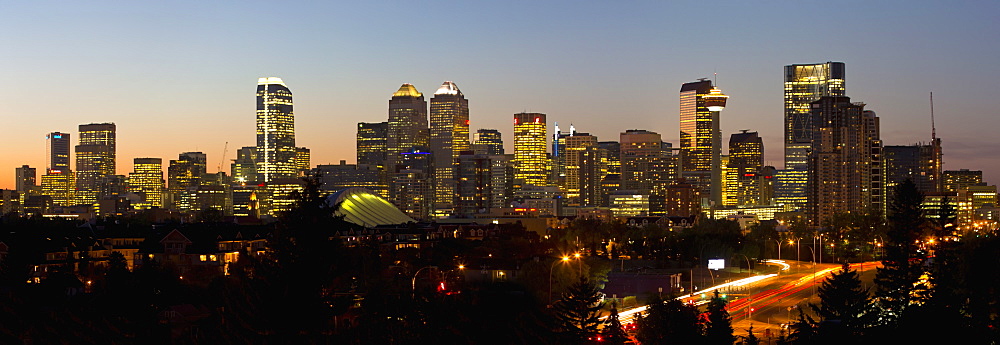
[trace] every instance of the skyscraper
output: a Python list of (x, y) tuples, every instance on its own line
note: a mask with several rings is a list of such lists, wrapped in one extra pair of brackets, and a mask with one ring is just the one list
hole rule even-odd
[(568, 206), (596, 206), (602, 201), (594, 196), (600, 192), (600, 183), (607, 171), (606, 162), (599, 149), (597, 137), (586, 133), (573, 132), (570, 136), (562, 138), (564, 141), (562, 162), (565, 175), (564, 184)]
[(404, 83), (392, 96), (389, 100), (387, 142), (386, 156), (387, 160), (385, 167), (388, 172), (395, 172), (397, 165), (402, 163), (402, 157), (401, 153), (409, 151), (415, 147), (427, 147), (429, 134), (427, 114), (427, 105), (423, 96), (412, 84)]
[(112, 123), (95, 123), (79, 125), (79, 144), (75, 147), (76, 155), (76, 196), (77, 204), (95, 204), (99, 198), (100, 182), (102, 178), (116, 173), (116, 125)]
[(128, 181), (130, 192), (134, 193), (139, 196), (140, 200), (132, 205), (137, 209), (149, 209), (155, 207), (162, 207), (162, 199), (164, 188), (164, 182), (161, 158), (134, 158), (133, 172), (129, 174)]
[(711, 81), (702, 79), (698, 81), (683, 84), (680, 90), (680, 148), (683, 153), (681, 157), (681, 169), (685, 178), (700, 188), (702, 196), (710, 196), (709, 200), (720, 206), (722, 199), (721, 154), (722, 146), (719, 113), (725, 106), (728, 96), (724, 95), (719, 89), (713, 86)]
[(46, 163), (46, 173), (52, 170), (66, 171), (70, 170), (70, 133), (53, 132), (46, 135), (46, 139), (47, 143), (46, 148), (48, 159)]
[(309, 172), (311, 168), (311, 152), (308, 148), (304, 147), (296, 147), (293, 163), (296, 172), (296, 176), (302, 176)]
[(435, 200), (436, 208), (446, 208), (453, 203), (456, 182), (454, 177), (456, 161), (458, 157), (462, 152), (470, 150), (471, 146), (469, 140), (469, 108), (468, 101), (454, 82), (446, 81), (435, 93), (430, 102), (430, 132), (429, 145), (435, 159)]
[(206, 155), (201, 152), (185, 152), (178, 155), (178, 160), (170, 160), (168, 168), (168, 198), (172, 203), (170, 206), (175, 209), (186, 210), (190, 209), (190, 204), (184, 198), (188, 191), (188, 189), (195, 188), (201, 185), (201, 180), (207, 171), (206, 163), (207, 159)]
[(253, 146), (237, 149), (236, 157), (231, 165), (231, 174), (236, 182), (242, 184), (253, 184), (256, 182), (263, 182), (258, 180), (262, 175), (258, 173), (257, 164), (258, 160), (257, 147), (251, 147)]
[(812, 104), (813, 129), (811, 151), (809, 158), (809, 169), (808, 200), (806, 212), (813, 224), (818, 225), (837, 213), (860, 213), (868, 211), (882, 211), (883, 203), (881, 172), (881, 142), (878, 136), (878, 120), (873, 112), (864, 110), (864, 103), (852, 103), (849, 97), (824, 97)]
[(644, 130), (633, 129), (620, 133), (620, 153), (622, 190), (630, 190), (640, 194), (650, 194), (657, 183), (662, 182), (657, 167), (662, 165), (663, 152), (661, 147), (662, 139), (659, 133)]
[(548, 179), (547, 168), (548, 160), (546, 155), (547, 141), (547, 128), (546, 115), (541, 113), (515, 113), (514, 118), (514, 155), (515, 179), (522, 180), (524, 184), (540, 186), (546, 186)]
[(356, 146), (357, 164), (362, 165), (371, 165), (379, 168), (383, 168), (386, 160), (388, 122), (370, 123), (360, 122), (358, 126), (356, 137)]
[(831, 96), (845, 96), (845, 64), (841, 62), (828, 62), (815, 64), (796, 64), (784, 66), (784, 76), (785, 170), (806, 170), (808, 166), (808, 152), (811, 146), (813, 132), (812, 127), (814, 123), (809, 105), (822, 97)]
[(256, 112), (257, 150), (256, 164), (257, 172), (260, 176), (259, 182), (269, 182), (274, 179), (292, 177), (297, 175), (295, 161), (296, 151), (292, 93), (280, 78), (274, 77), (259, 78), (256, 94), (257, 107)]
[(763, 199), (761, 193), (760, 179), (758, 177), (763, 167), (763, 141), (757, 132), (750, 132), (742, 129), (741, 133), (735, 133), (731, 135), (729, 145), (729, 162), (727, 166), (732, 177), (726, 180), (736, 185), (727, 186), (735, 197), (735, 204), (739, 206), (748, 205), (762, 205)]
[(499, 155), (504, 155), (504, 149), (501, 133), (495, 129), (480, 129), (476, 132), (473, 145), (473, 149), (476, 154)]
[(15, 169), (15, 175), (16, 179), (15, 183), (16, 191), (20, 193), (27, 193), (33, 190), (37, 185), (37, 176), (36, 169), (26, 165), (24, 165)]

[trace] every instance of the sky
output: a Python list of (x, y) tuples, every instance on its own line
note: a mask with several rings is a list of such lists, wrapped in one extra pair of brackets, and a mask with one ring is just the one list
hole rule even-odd
[(65, 2), (0, 0), (0, 93), (0, 188), (13, 189), (15, 168), (26, 164), (45, 172), (45, 133), (70, 132), (75, 146), (79, 124), (107, 122), (117, 123), (117, 173), (131, 173), (133, 157), (160, 157), (167, 163), (181, 152), (200, 151), (208, 154), (208, 171), (227, 170), (238, 148), (255, 145), (255, 93), (257, 77), (281, 77), (294, 94), (297, 145), (311, 149), (313, 165), (355, 161), (355, 124), (386, 121), (389, 96), (403, 83), (412, 83), (428, 97), (446, 80), (454, 81), (470, 101), (471, 132), (481, 128), (500, 129), (510, 150), (513, 113), (524, 111), (547, 113), (549, 124), (593, 134), (603, 141), (616, 140), (625, 129), (650, 129), (676, 145), (678, 138), (678, 93), (681, 84), (717, 74), (717, 85), (732, 98), (720, 117), (725, 147), (729, 135), (743, 129), (758, 131), (764, 139), (766, 164), (783, 167), (783, 65), (835, 61), (845, 62), (847, 95), (879, 115), (885, 145), (907, 145), (931, 140), (929, 93), (934, 92), (937, 135), (942, 138), (945, 169), (983, 170), (988, 183), (1000, 182), (1000, 144), (995, 99), (1000, 87), (1000, 1), (925, 2), (921, 1), (702, 1), (443, 1), (403, 2), (375, 1), (287, 2), (261, 1)]

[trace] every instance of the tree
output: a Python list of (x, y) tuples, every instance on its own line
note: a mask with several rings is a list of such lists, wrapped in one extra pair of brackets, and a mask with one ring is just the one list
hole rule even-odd
[(790, 344), (813, 344), (817, 342), (818, 338), (818, 326), (816, 321), (811, 317), (805, 314), (800, 307), (797, 321), (793, 322), (789, 327), (790, 331), (786, 340)]
[(612, 304), (610, 314), (605, 322), (605, 324), (601, 334), (606, 344), (622, 345), (628, 340), (628, 337), (624, 330), (624, 326), (620, 322), (616, 304)]
[(641, 344), (683, 344), (700, 344), (704, 341), (703, 332), (704, 325), (699, 320), (697, 308), (691, 305), (687, 305), (676, 299), (670, 299), (666, 301), (653, 300), (648, 307), (645, 317), (637, 318), (637, 338)]
[(923, 197), (912, 181), (906, 180), (895, 188), (892, 200), (889, 205), (888, 227), (885, 251), (885, 256), (882, 261), (883, 266), (877, 270), (876, 279), (875, 300), (881, 312), (880, 323), (885, 324), (894, 324), (912, 300), (911, 293), (921, 274), (922, 255), (919, 254), (915, 243), (921, 236), (925, 221), (921, 206)]
[(578, 343), (583, 341), (590, 335), (596, 334), (598, 329), (600, 312), (603, 306), (601, 299), (602, 295), (597, 287), (584, 277), (581, 277), (579, 281), (571, 285), (561, 300), (554, 302), (552, 309), (557, 331), (564, 335), (567, 341)]
[(706, 344), (732, 345), (736, 339), (735, 338), (730, 315), (726, 309), (727, 302), (719, 296), (719, 290), (714, 290), (714, 296), (707, 305), (707, 324), (705, 334)]
[(747, 335), (746, 336), (742, 336), (742, 344), (745, 345), (759, 345), (760, 343), (759, 339), (757, 338), (753, 332), (753, 328), (752, 323), (747, 331)]
[[(818, 293), (820, 300), (820, 305), (810, 305), (823, 322), (820, 328), (820, 335), (827, 339), (844, 339), (859, 336), (866, 325), (864, 319), (869, 301), (868, 290), (863, 287), (857, 271), (851, 269), (849, 264), (844, 263), (840, 271), (833, 272), (829, 278), (825, 280), (819, 288)], [(824, 325), (834, 325), (838, 326), (834, 328), (824, 327)]]

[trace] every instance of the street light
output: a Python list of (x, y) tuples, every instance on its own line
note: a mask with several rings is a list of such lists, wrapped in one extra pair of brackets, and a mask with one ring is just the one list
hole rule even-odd
[(550, 266), (549, 285), (549, 304), (551, 304), (552, 300), (552, 274), (555, 264), (561, 262), (565, 263), (566, 262), (570, 261), (570, 257), (568, 256), (564, 256), (559, 260), (557, 260), (553, 262)]
[(437, 266), (426, 266), (419, 269), (415, 272), (413, 277), (411, 281), (411, 285), (412, 291), (416, 292), (415, 291), (415, 285), (416, 279), (418, 275), (422, 270), (430, 268), (431, 269), (437, 269)]

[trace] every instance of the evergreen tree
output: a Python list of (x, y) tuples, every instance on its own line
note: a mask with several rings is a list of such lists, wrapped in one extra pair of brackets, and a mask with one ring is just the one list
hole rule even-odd
[(878, 323), (883, 324), (894, 324), (912, 300), (911, 294), (921, 274), (922, 255), (917, 251), (916, 242), (921, 236), (925, 221), (921, 206), (923, 197), (912, 181), (907, 180), (895, 188), (893, 198), (889, 206), (887, 241), (885, 248), (885, 256), (882, 261), (883, 267), (879, 268), (876, 275), (875, 301), (880, 309), (881, 314)]
[(804, 345), (817, 343), (818, 339), (818, 326), (816, 321), (802, 311), (802, 309), (798, 309), (799, 313), (797, 321), (791, 323), (789, 335), (786, 339), (788, 344), (800, 344)]
[(812, 308), (823, 321), (836, 321), (847, 334), (820, 334), (824, 336), (857, 336), (866, 326), (864, 320), (865, 312), (869, 302), (868, 290), (863, 287), (857, 271), (851, 269), (849, 264), (844, 263), (840, 271), (833, 272), (829, 278), (825, 280), (819, 288), (818, 293), (820, 300), (820, 305), (811, 305)]
[(596, 334), (598, 329), (600, 312), (603, 306), (601, 302), (601, 294), (597, 287), (584, 277), (581, 277), (579, 281), (570, 286), (562, 299), (553, 304), (552, 310), (556, 323), (556, 329), (565, 336), (567, 341), (577, 343), (584, 341), (588, 336)]
[(727, 302), (719, 296), (718, 290), (714, 290), (714, 296), (707, 305), (707, 322), (705, 334), (706, 344), (732, 345), (737, 338), (733, 335), (734, 332), (731, 321), (731, 317), (729, 313), (726, 309)]
[(704, 326), (699, 319), (697, 308), (691, 305), (687, 305), (676, 299), (670, 299), (666, 301), (654, 300), (648, 307), (646, 316), (637, 319), (637, 338), (641, 344), (679, 344), (683, 345), (692, 344), (700, 344), (704, 342), (703, 331)]
[(625, 343), (629, 339), (620, 321), (616, 305), (613, 304), (610, 311), (610, 314), (601, 333), (604, 343), (609, 344), (620, 345)]

